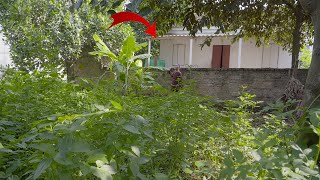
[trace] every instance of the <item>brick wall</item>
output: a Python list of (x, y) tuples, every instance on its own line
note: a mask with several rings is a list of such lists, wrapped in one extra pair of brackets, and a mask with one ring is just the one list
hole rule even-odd
[[(230, 69), (226, 70), (205, 69), (197, 68), (199, 69), (186, 70), (188, 69), (182, 69), (183, 77), (185, 79), (194, 80), (196, 85), (196, 91), (204, 95), (210, 95), (215, 97), (219, 99), (233, 99), (237, 98), (243, 86), (247, 86), (247, 92), (251, 93), (256, 95), (256, 100), (262, 100), (260, 101), (270, 102), (276, 100), (281, 97), (285, 89), (285, 87), (290, 78), (289, 76), (290, 70), (288, 69)], [(157, 78), (160, 83), (165, 86), (170, 86), (170, 75), (167, 73), (161, 72)], [(298, 70), (298, 79), (303, 83), (305, 82), (307, 75), (307, 70)]]

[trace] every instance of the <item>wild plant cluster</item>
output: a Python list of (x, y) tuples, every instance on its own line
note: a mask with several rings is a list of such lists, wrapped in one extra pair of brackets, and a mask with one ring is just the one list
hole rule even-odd
[[(262, 108), (260, 103), (253, 100), (254, 96), (242, 91), (237, 100), (219, 102), (210, 97), (199, 96), (186, 85), (178, 92), (173, 92), (151, 82), (153, 78), (141, 70), (140, 62), (129, 48), (123, 48), (122, 52), (131, 54), (112, 55), (96, 37), (102, 51), (112, 57), (116, 78), (95, 82), (88, 79), (81, 79), (76, 83), (67, 83), (56, 70), (45, 70), (28, 73), (7, 69), (0, 80), (0, 179), (154, 179), (160, 180), (167, 179), (320, 179), (318, 164), (319, 145), (307, 145), (298, 140), (298, 132), (305, 131), (318, 135), (320, 134), (320, 109), (310, 109), (294, 124), (288, 124), (288, 120), (294, 118), (294, 111), (290, 110), (291, 104), (278, 102)], [(148, 86), (140, 86), (145, 82), (135, 80), (138, 76), (140, 80), (148, 80)], [(126, 44), (136, 47), (133, 39), (129, 39)], [(94, 54), (104, 54), (98, 51)]]
[[(245, 179), (253, 178), (274, 179), (292, 178), (298, 179), (319, 178), (319, 172), (316, 163), (319, 151), (317, 146), (306, 147), (296, 144), (295, 127), (288, 126), (284, 119), (292, 117), (292, 112), (284, 112), (284, 104), (275, 104), (257, 112), (254, 108), (260, 104), (252, 100), (253, 96), (243, 92), (237, 100), (224, 102), (222, 106), (211, 98), (207, 97), (201, 97), (187, 91), (170, 92), (158, 86), (147, 95), (139, 95), (132, 93), (125, 95), (119, 92), (115, 82), (103, 81), (99, 85), (89, 80), (83, 80), (77, 84), (68, 83), (61, 79), (57, 72), (47, 71), (27, 73), (8, 70), (2, 78), (0, 85), (0, 158), (0, 177), (7, 179), (91, 179), (95, 177), (103, 179)], [(309, 113), (310, 123), (315, 132), (319, 132), (319, 110), (313, 110)], [(261, 123), (254, 125), (256, 120)]]

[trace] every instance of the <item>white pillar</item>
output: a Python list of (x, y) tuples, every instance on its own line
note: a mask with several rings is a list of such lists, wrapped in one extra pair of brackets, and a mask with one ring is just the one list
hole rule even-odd
[(149, 54), (147, 66), (150, 66), (151, 50), (151, 39), (150, 37), (148, 44), (148, 56)]
[(241, 61), (242, 47), (242, 38), (240, 38), (239, 41), (238, 55), (238, 68), (241, 68)]
[(190, 39), (190, 44), (189, 49), (190, 47), (189, 52), (189, 65), (192, 65), (192, 61), (193, 51), (193, 38)]

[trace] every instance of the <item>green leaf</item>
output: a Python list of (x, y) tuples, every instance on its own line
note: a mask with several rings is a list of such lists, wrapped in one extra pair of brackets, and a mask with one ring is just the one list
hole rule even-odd
[(55, 153), (55, 146), (51, 144), (48, 144), (44, 143), (42, 144), (31, 144), (30, 147), (41, 151), (46, 153), (50, 155), (54, 155)]
[(256, 161), (260, 161), (261, 157), (258, 153), (257, 151), (253, 150), (252, 149), (251, 153), (253, 157)]
[(91, 170), (94, 175), (102, 180), (110, 180), (114, 179), (112, 177), (113, 174), (117, 174), (116, 173), (113, 168), (112, 166), (107, 165), (103, 165), (100, 167), (95, 167), (91, 166)]
[(78, 141), (74, 142), (71, 144), (70, 145), (70, 152), (90, 152), (91, 149), (90, 148), (89, 142), (88, 144), (87, 142), (82, 140), (83, 141)]
[(120, 53), (119, 55), (119, 59), (120, 63), (124, 63), (133, 57), (135, 50), (136, 42), (134, 37), (132, 36), (130, 36), (125, 40)]
[(316, 127), (316, 128), (320, 126), (319, 123), (320, 125), (320, 110), (317, 108), (310, 110), (310, 121), (312, 125)]
[(108, 57), (113, 61), (117, 61), (117, 56), (113, 53), (112, 53), (106, 44), (101, 40), (97, 34), (94, 34), (93, 37), (96, 42), (97, 47), (98, 45), (99, 51), (97, 51), (89, 52), (90, 55), (95, 55), (104, 56), (104, 55)]
[(123, 128), (128, 131), (135, 134), (140, 134), (139, 130), (135, 127), (131, 125), (125, 125)]
[(122, 2), (122, 0), (117, 0), (119, 1), (114, 2), (111, 7), (111, 9), (114, 9), (120, 6)]
[(95, 41), (106, 47), (108, 47), (106, 45), (100, 38), (97, 34), (94, 34), (93, 37)]
[(143, 134), (150, 138), (153, 139), (154, 139), (153, 134), (152, 136), (152, 131), (150, 130), (146, 130), (142, 132), (145, 133)]
[(233, 149), (232, 152), (236, 160), (236, 162), (240, 163), (243, 162), (244, 156), (242, 152), (236, 149)]
[(44, 173), (47, 168), (51, 165), (52, 161), (52, 159), (43, 159), (38, 165), (36, 171), (34, 173), (34, 179), (37, 179), (40, 175)]
[(138, 120), (138, 122), (143, 124), (146, 125), (148, 124), (148, 121), (146, 119), (139, 115), (135, 115), (134, 117), (137, 122)]
[(5, 148), (4, 147), (0, 142), (0, 152), (6, 153), (10, 153), (13, 152), (12, 150)]
[(109, 162), (108, 161), (106, 157), (107, 157), (106, 154), (101, 153), (97, 152), (97, 153), (90, 154), (90, 155), (87, 160), (87, 163), (94, 163), (98, 160), (103, 161), (105, 163)]
[(136, 156), (140, 157), (140, 151), (138, 147), (136, 146), (131, 146), (131, 150), (133, 151)]
[(142, 60), (136, 60), (135, 63), (136, 66), (139, 67), (143, 67), (143, 63)]
[(192, 174), (193, 172), (191, 169), (187, 168), (186, 167), (183, 171), (188, 174)]
[(134, 176), (136, 176), (140, 173), (139, 168), (139, 164), (134, 161), (136, 160), (131, 160), (130, 165), (129, 166), (131, 171)]
[(93, 105), (99, 110), (102, 111), (109, 111), (109, 109), (102, 105), (96, 104)]
[(302, 166), (298, 168), (300, 169), (304, 172), (310, 175), (319, 175), (319, 172), (311, 169), (310, 168), (305, 166)]
[(157, 173), (154, 175), (156, 180), (169, 180), (169, 177), (165, 174), (161, 173)]
[(197, 167), (197, 168), (201, 168), (207, 165), (206, 164), (204, 161), (196, 161), (195, 164)]
[(69, 159), (68, 159), (67, 155), (65, 153), (59, 152), (55, 155), (54, 160), (55, 161), (60, 164), (65, 165), (71, 165), (74, 163)]
[(122, 108), (121, 104), (119, 104), (119, 103), (112, 100), (110, 100), (110, 101), (115, 108), (121, 111), (123, 110), (123, 106)]

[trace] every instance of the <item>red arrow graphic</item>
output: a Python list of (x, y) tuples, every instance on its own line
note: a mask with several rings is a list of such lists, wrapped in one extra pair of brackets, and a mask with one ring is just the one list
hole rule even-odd
[(145, 25), (148, 29), (144, 31), (146, 32), (146, 33), (155, 38), (156, 38), (156, 22), (154, 22), (151, 26), (148, 21), (141, 16), (135, 13), (129, 12), (118, 12), (120, 13), (116, 13), (111, 16), (114, 20), (114, 21), (110, 27), (108, 28), (110, 28), (120, 23), (131, 21), (139, 22)]

